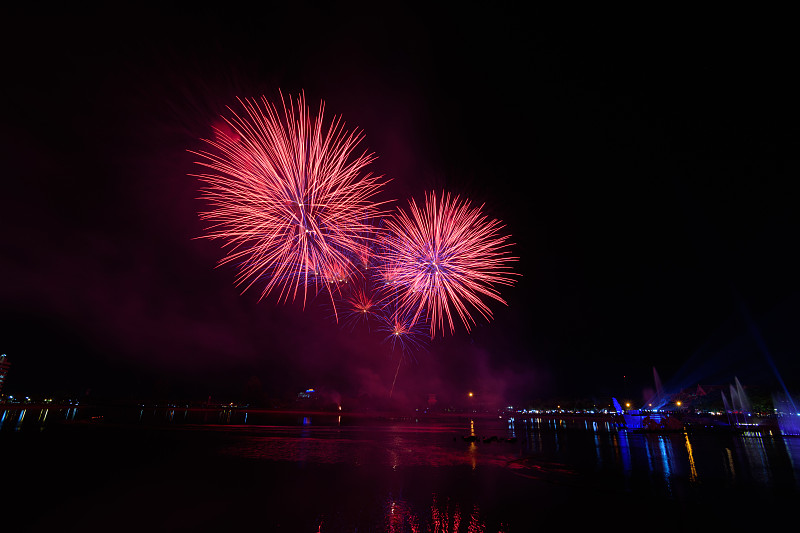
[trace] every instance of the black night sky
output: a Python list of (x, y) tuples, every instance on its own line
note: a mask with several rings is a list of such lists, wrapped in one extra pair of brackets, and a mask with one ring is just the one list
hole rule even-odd
[(365, 133), (364, 146), (379, 156), (371, 169), (392, 179), (383, 196), (401, 205), (429, 190), (447, 189), (479, 203), (512, 234), (520, 281), (502, 292), (509, 307), (492, 304), (496, 320), (436, 342), (400, 368), (395, 398), (413, 402), (432, 393), (449, 402), (474, 389), (486, 398), (518, 403), (556, 397), (640, 397), (653, 383), (653, 366), (669, 388), (741, 382), (778, 389), (770, 359), (790, 387), (800, 384), (798, 213), (798, 86), (795, 74), (796, 33), (771, 25), (643, 18), (636, 25), (580, 24), (510, 7), (471, 12), (291, 7), (239, 11), (170, 9), (42, 17), (9, 13), (2, 28), (2, 207), (0, 214), (0, 349), (13, 362), (4, 393), (109, 398), (238, 399), (255, 377), (268, 395), (280, 398), (311, 386), (348, 397), (387, 395), (398, 361), (378, 334), (343, 332), (320, 306), (258, 301), (258, 290), (239, 294), (233, 268), (214, 268), (223, 255), (218, 242), (204, 240), (193, 151), (234, 98), (300, 93)]

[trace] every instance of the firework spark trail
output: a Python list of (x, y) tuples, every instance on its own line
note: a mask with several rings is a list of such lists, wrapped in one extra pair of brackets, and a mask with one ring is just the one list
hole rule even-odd
[(219, 264), (236, 263), (239, 268), (236, 283), (246, 291), (259, 280), (265, 281), (260, 299), (277, 289), (280, 302), (296, 299), (301, 286), (304, 306), (310, 288), (327, 291), (332, 299), (338, 283), (350, 277), (358, 268), (353, 259), (368, 256), (370, 240), (375, 238), (376, 228), (367, 221), (379, 219), (383, 214), (381, 204), (373, 200), (387, 180), (363, 171), (374, 159), (374, 155), (365, 151), (358, 155), (353, 152), (364, 136), (356, 131), (346, 132), (340, 119), (335, 117), (325, 130), (323, 122), (324, 102), (315, 118), (311, 116), (302, 93), (294, 103), (281, 97), (283, 113), (263, 96), (261, 100), (239, 99), (243, 112), (231, 111), (232, 117), (225, 119), (233, 134), (217, 129), (218, 139), (206, 141), (211, 149), (194, 153), (203, 159), (197, 163), (209, 171), (195, 176), (206, 182), (200, 197), (209, 203), (210, 209), (200, 214), (202, 219), (212, 223), (204, 237), (223, 240), (229, 251)]
[(510, 264), (518, 259), (509, 255), (509, 237), (500, 233), (504, 226), (498, 220), (488, 219), (482, 212), (483, 206), (473, 208), (468, 201), (448, 193), (439, 198), (433, 193), (428, 193), (424, 206), (419, 207), (414, 200), (410, 200), (408, 213), (401, 209), (387, 221), (388, 236), (385, 241), (387, 246), (384, 268), (385, 275), (397, 289), (397, 307), (404, 313), (411, 313), (414, 322), (424, 317), (430, 321), (430, 337), (434, 338), (438, 330), (445, 334), (445, 319), (452, 335), (454, 328), (453, 309), (468, 330), (476, 323), (469, 310), (473, 308), (488, 321), (493, 317), (492, 313), (482, 296), (506, 304), (495, 287), (497, 285), (513, 285), (514, 279)]
[(398, 364), (389, 393), (389, 398), (391, 398), (393, 393), (399, 372), (400, 367), (403, 360), (402, 356), (398, 359)]

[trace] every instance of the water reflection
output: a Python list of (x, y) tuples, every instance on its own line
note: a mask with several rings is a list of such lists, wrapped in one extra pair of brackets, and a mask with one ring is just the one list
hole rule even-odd
[[(726, 483), (730, 486), (753, 486), (767, 489), (780, 485), (800, 486), (800, 440), (768, 428), (739, 432), (734, 431), (682, 432), (639, 432), (622, 430), (607, 422), (594, 420), (554, 420), (531, 418), (525, 422), (524, 450), (532, 456), (559, 460), (600, 474), (621, 473), (626, 490), (644, 485), (667, 496), (679, 498), (692, 486), (697, 486), (703, 481)], [(585, 453), (591, 449), (591, 458)]]
[(431, 511), (431, 530), (443, 533), (457, 533), (463, 530), (462, 526), (466, 526), (466, 531), (470, 533), (484, 533), (486, 530), (486, 524), (481, 518), (479, 507), (473, 503), (468, 513), (462, 511), (460, 506), (446, 498), (442, 499), (435, 493), (432, 498)]
[(387, 533), (401, 533), (410, 532), (417, 533), (420, 531), (419, 526), (419, 518), (408, 503), (401, 499), (395, 499), (390, 497), (385, 504), (384, 519), (384, 523)]
[(390, 467), (395, 470), (402, 467), (421, 466), (468, 466), (473, 470), (481, 466), (505, 466), (521, 457), (520, 446), (505, 442), (482, 444), (475, 442), (466, 442), (454, 436), (452, 428), (419, 428), (411, 426), (369, 427), (347, 427), (341, 428), (303, 426), (299, 427), (258, 427), (257, 434), (243, 435), (223, 453), (241, 457), (273, 461), (304, 462), (323, 464), (377, 465)]
[[(622, 430), (600, 418), (551, 419), (538, 417), (503, 419), (476, 416), (397, 420), (358, 418), (337, 413), (267, 413), (256, 411), (134, 408), (123, 414), (72, 408), (26, 408), (0, 409), (0, 449), (24, 456), (31, 442), (63, 479), (78, 472), (68, 465), (79, 464), (81, 475), (88, 468), (96, 482), (107, 477), (107, 465), (119, 461), (137, 461), (148, 475), (119, 481), (120, 492), (132, 482), (137, 491), (144, 486), (165, 498), (186, 491), (185, 506), (195, 506), (206, 497), (211, 487), (230, 487), (216, 496), (219, 510), (263, 509), (265, 505), (282, 517), (296, 514), (304, 523), (303, 531), (369, 531), (444, 533), (529, 531), (531, 516), (566, 513), (567, 520), (618, 512), (621, 500), (638, 509), (737, 509), (753, 502), (771, 503), (777, 494), (784, 502), (800, 501), (800, 438), (785, 437), (779, 431), (717, 432), (639, 432)], [(570, 514), (576, 501), (593, 512)], [(113, 491), (94, 492), (93, 498), (112, 498)], [(26, 480), (28, 472), (20, 465), (15, 480)], [(103, 500), (112, 510), (124, 507), (115, 500)], [(49, 455), (55, 450), (64, 450), (64, 456)]]
[[(501, 533), (506, 530), (502, 523), (498, 527), (487, 528), (486, 520), (482, 516), (480, 508), (477, 504), (465, 505), (442, 496), (434, 492), (431, 497), (431, 502), (428, 508), (421, 506), (417, 509), (408, 501), (390, 496), (386, 501), (384, 507), (383, 528), (388, 533), (418, 533), (422, 532), (441, 533)], [(320, 527), (321, 532), (325, 531), (325, 527)]]
[(782, 486), (800, 487), (800, 438), (784, 435), (780, 431), (757, 428), (743, 432), (726, 431), (638, 432), (618, 429), (613, 422), (602, 418), (558, 418), (534, 417), (512, 418), (451, 418), (426, 422), (415, 419), (399, 422), (380, 422), (344, 417), (341, 413), (271, 413), (233, 409), (137, 408), (122, 413), (104, 413), (84, 407), (29, 407), (19, 406), (0, 408), (0, 432), (42, 431), (45, 427), (63, 423), (103, 424), (109, 422), (174, 427), (181, 426), (194, 431), (225, 431), (238, 433), (221, 454), (260, 460), (320, 464), (385, 465), (396, 471), (415, 466), (438, 467), (464, 466), (473, 471), (489, 467), (505, 468), (522, 477), (562, 482), (562, 478), (589, 475), (610, 476), (623, 491), (644, 488), (678, 499), (691, 488), (709, 483), (767, 488)]
[(469, 424), (469, 435), (470, 439), (468, 451), (470, 460), (471, 466), (473, 470), (477, 467), (477, 447), (476, 440), (477, 436), (475, 432), (475, 424), (473, 419), (470, 419)]
[(629, 445), (627, 432), (621, 432), (623, 433), (613, 435), (612, 440), (612, 448), (618, 453), (614, 454), (621, 464), (622, 466), (622, 471), (627, 479), (632, 469), (632, 464), (630, 444)]
[(783, 442), (792, 467), (796, 470), (800, 469), (800, 439), (784, 439)]
[(736, 477), (736, 470), (732, 454), (730, 448), (725, 448), (725, 458), (726, 460), (724, 464), (726, 468), (725, 472), (729, 475), (730, 479), (735, 481)]
[(22, 407), (4, 408), (0, 407), (0, 431), (5, 430), (19, 431), (28, 428), (36, 429), (41, 431), (47, 426), (51, 411), (55, 411), (57, 417), (63, 415), (63, 420), (74, 420), (76, 415), (77, 409), (73, 408), (68, 409), (66, 408), (52, 409), (47, 407), (43, 408), (34, 408)]
[(698, 479), (696, 467), (691, 444), (688, 434), (684, 432), (685, 440), (685, 444), (688, 455), (690, 472), (690, 482), (695, 483)]
[(760, 434), (750, 431), (746, 431), (742, 435), (737, 447), (742, 461), (746, 463), (753, 477), (761, 484), (771, 484), (771, 477), (769, 465), (769, 458), (766, 452), (764, 444)]

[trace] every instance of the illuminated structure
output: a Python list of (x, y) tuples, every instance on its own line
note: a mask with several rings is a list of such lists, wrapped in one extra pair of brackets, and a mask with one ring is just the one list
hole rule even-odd
[(315, 389), (311, 388), (310, 388), (306, 390), (306, 391), (298, 393), (298, 399), (302, 400), (305, 399), (317, 399), (318, 397), (318, 393), (317, 395)]
[(0, 357), (0, 394), (2, 393), (3, 387), (5, 380), (6, 375), (7, 375), (10, 364), (6, 355), (2, 354)]

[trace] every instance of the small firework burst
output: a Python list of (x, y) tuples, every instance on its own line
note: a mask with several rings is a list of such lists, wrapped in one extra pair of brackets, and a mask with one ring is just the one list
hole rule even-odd
[(374, 289), (368, 279), (362, 279), (357, 282), (353, 283), (348, 294), (343, 297), (342, 312), (344, 318), (343, 323), (349, 327), (351, 331), (358, 325), (364, 325), (369, 331), (374, 322), (378, 321), (383, 310), (384, 300), (380, 293)]
[(424, 320), (389, 305), (380, 316), (380, 325), (379, 329), (384, 335), (383, 342), (391, 345), (393, 351), (398, 350), (404, 355), (409, 355), (424, 348), (428, 337), (427, 331), (428, 325)]

